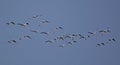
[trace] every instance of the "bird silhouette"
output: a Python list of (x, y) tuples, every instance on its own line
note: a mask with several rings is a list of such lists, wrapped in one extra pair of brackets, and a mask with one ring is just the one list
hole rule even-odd
[(13, 24), (11, 25), (15, 25), (15, 22), (9, 22), (5, 23), (8, 25)]
[(64, 37), (62, 36), (58, 36), (57, 39), (62, 40), (64, 40)]
[(39, 15), (36, 15), (32, 16), (32, 18), (36, 18), (40, 16)]
[(111, 39), (115, 42), (116, 41), (115, 38), (113, 38)]
[(14, 44), (18, 42), (15, 40), (9, 40), (8, 43), (10, 44)]
[(30, 30), (31, 32), (38, 33), (40, 31), (36, 30)]
[(21, 24), (23, 23), (19, 23), (17, 24), (23, 27), (27, 27), (25, 26), (29, 25), (29, 23), (25, 23)]
[(103, 34), (104, 33), (111, 32), (108, 26), (106, 29), (98, 31)]
[(25, 35), (24, 38), (32, 39), (31, 38), (31, 37), (27, 35)]
[(51, 32), (42, 32), (39, 34), (43, 34), (48, 36), (50, 33)]
[(31, 39), (31, 36), (27, 35), (25, 35), (21, 37), (20, 36), (19, 40), (25, 39), (26, 38)]
[(45, 41), (45, 43), (54, 43), (54, 41), (52, 40), (49, 40)]
[(89, 34), (94, 35), (97, 33), (95, 32), (88, 32)]
[(62, 28), (64, 27), (60, 26), (55, 28), (58, 30), (59, 29), (64, 29)]
[(108, 41), (114, 41), (115, 42), (116, 41), (115, 38), (109, 38)]
[(73, 45), (73, 42), (67, 42), (68, 45)]
[(102, 43), (100, 44), (104, 46), (105, 44), (106, 43)]
[(87, 39), (87, 38), (83, 36), (81, 36), (80, 39), (88, 40)]
[(40, 26), (46, 23), (50, 23), (49, 22), (48, 20), (42, 20), (39, 25)]
[(64, 48), (65, 46), (65, 44), (63, 44), (58, 46), (61, 48)]
[(101, 46), (101, 44), (97, 44), (97, 46)]

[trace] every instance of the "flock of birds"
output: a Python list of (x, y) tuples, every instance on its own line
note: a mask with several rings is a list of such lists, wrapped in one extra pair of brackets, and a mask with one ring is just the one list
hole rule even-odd
[[(87, 32), (89, 33), (85, 36), (80, 33), (69, 34), (68, 32), (68, 34), (64, 34), (56, 36), (55, 36), (52, 40), (48, 39), (43, 42), (47, 44), (52, 44), (63, 41), (65, 43), (58, 45), (58, 47), (63, 48), (64, 48), (64, 47), (69, 45), (70, 46), (77, 44), (75, 43), (80, 43), (78, 41), (79, 39), (83, 40), (87, 40), (88, 38), (92, 38), (91, 37), (96, 35), (97, 34), (102, 34), (111, 33), (111, 31), (109, 27), (106, 28), (98, 31), (92, 32)], [(59, 30), (63, 30), (64, 28), (64, 27), (60, 25), (61, 26), (56, 27), (51, 31), (46, 31), (48, 32), (36, 30), (31, 29), (33, 30), (29, 30), (30, 32), (28, 33), (33, 33), (38, 34), (38, 33), (45, 36), (46, 37), (48, 37), (51, 33)], [(23, 27), (24, 28), (32, 24), (28, 23), (30, 22), (20, 23), (14, 21), (11, 21), (4, 23), (8, 26), (12, 26), (10, 25), (14, 26), (17, 25)], [(22, 39), (32, 39), (31, 35), (24, 35), (20, 37), (16, 40), (14, 39), (8, 40), (8, 43), (13, 45), (14, 44), (18, 43), (18, 39), (20, 41), (22, 41)], [(109, 43), (113, 42), (112, 43), (116, 42), (116, 40), (113, 36), (113, 38), (108, 38), (106, 42), (97, 43), (96, 46), (99, 47), (104, 46), (108, 43)], [(41, 20), (37, 26), (41, 27), (42, 25), (48, 23), (52, 23), (48, 20), (44, 20), (46, 19), (42, 20)], [(29, 18), (30, 19), (36, 19), (40, 17), (39, 15), (35, 15)]]

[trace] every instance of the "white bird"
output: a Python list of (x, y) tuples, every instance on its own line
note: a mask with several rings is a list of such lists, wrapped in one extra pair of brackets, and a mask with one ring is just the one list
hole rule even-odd
[(23, 23), (18, 23), (18, 25), (25, 27), (28, 25), (29, 25), (29, 23), (25, 23), (21, 24)]

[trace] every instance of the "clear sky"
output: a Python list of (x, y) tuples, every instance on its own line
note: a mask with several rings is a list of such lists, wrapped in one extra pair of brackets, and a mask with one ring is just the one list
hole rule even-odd
[[(120, 29), (119, 31), (120, 25), (120, 1), (118, 0), (0, 0), (0, 65), (120, 65)], [(89, 34), (86, 32), (93, 31), (97, 31), (103, 29), (107, 27), (110, 27), (111, 33), (110, 33), (103, 35), (98, 34), (87, 40), (76, 40), (80, 42), (72, 46), (67, 46), (64, 48), (59, 48), (57, 44), (61, 44), (64, 42), (60, 41), (59, 41), (51, 46), (49, 46), (43, 42), (47, 39), (43, 36), (41, 34), (37, 34), (31, 33), (27, 30), (34, 29), (38, 29), (41, 31), (48, 31), (59, 25), (61, 25), (65, 28), (63, 30), (53, 33), (49, 38), (49, 39), (53, 38), (57, 35), (64, 34), (69, 33), (67, 34), (76, 33), (80, 33), (84, 35)], [(25, 39), (17, 42), (19, 43), (15, 45), (9, 45), (7, 41), (13, 39), (19, 40), (17, 38), (25, 34), (30, 34), (32, 37), (32, 39)], [(10, 21), (13, 21), (21, 23), (28, 22), (32, 24), (29, 27), (25, 28), (18, 26), (7, 26), (5, 23)], [(104, 46), (99, 47), (95, 47), (97, 43), (106, 41), (109, 37), (113, 37), (117, 38), (115, 43), (108, 44)], [(43, 20), (41, 19), (45, 19), (50, 21), (50, 23), (45, 25), (42, 27), (37, 26), (40, 20)], [(33, 16), (34, 15), (42, 15), (40, 18), (36, 19), (27, 19)]]

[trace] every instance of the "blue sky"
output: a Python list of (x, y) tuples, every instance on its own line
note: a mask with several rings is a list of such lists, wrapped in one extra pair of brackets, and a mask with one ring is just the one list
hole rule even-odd
[[(1, 21), (0, 28), (0, 65), (120, 65), (120, 50), (119, 52), (120, 46), (119, 42), (120, 36), (120, 30), (119, 32), (120, 25), (119, 27), (120, 21), (120, 6), (120, 1), (116, 0), (65, 0), (0, 0), (0, 23)], [(70, 46), (68, 46), (64, 48), (60, 48), (56, 45), (64, 42), (60, 41), (51, 46), (49, 46), (43, 42), (47, 39), (43, 36), (39, 34), (33, 34), (29, 31), (27, 30), (34, 29), (38, 29), (41, 31), (48, 31), (59, 25), (63, 25), (64, 29), (55, 33), (51, 34), (51, 36), (49, 36), (49, 39), (53, 38), (57, 35), (65, 34), (78, 33), (85, 35), (90, 31), (97, 31), (103, 29), (109, 26), (112, 32), (104, 35), (99, 35), (99, 34), (85, 41), (86, 40), (76, 40), (79, 41), (76, 45)], [(26, 39), (18, 42), (18, 44), (12, 46), (7, 43), (8, 40), (13, 39), (18, 39), (21, 35), (25, 35), (23, 34), (29, 34), (32, 36), (32, 40)], [(6, 26), (5, 23), (9, 21), (15, 21), (20, 23), (29, 22), (31, 23), (31, 26), (25, 28), (18, 26)], [(115, 37), (117, 41), (114, 43), (106, 45), (107, 46), (96, 47), (96, 43), (103, 42), (110, 37)], [(38, 25), (38, 21), (43, 20), (41, 19), (45, 19), (50, 21), (50, 23), (45, 25), (44, 24), (42, 28), (35, 26)], [(27, 19), (33, 16), (34, 15), (44, 15), (37, 19)]]

